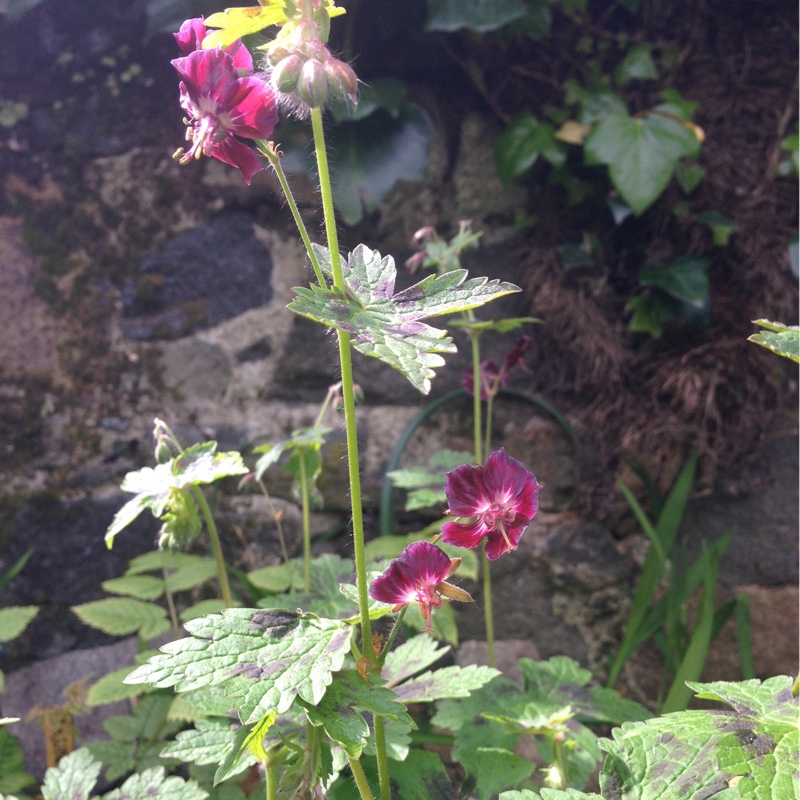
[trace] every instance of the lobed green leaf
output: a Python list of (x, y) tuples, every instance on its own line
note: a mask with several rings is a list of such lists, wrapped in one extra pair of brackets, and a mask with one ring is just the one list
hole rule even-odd
[(250, 723), (273, 711), (283, 713), (291, 706), (297, 696), (311, 704), (319, 703), (350, 648), (350, 628), (337, 621), (319, 618), (300, 612), (271, 609), (229, 609), (222, 613), (189, 622), (185, 626), (192, 636), (164, 645), (161, 653), (133, 672), (125, 681), (132, 683), (148, 683), (161, 687), (175, 687), (179, 692), (211, 685), (225, 684), (227, 693), (244, 723)]

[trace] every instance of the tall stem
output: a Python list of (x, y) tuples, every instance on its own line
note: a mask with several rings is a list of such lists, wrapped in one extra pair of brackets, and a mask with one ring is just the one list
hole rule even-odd
[(389, 778), (389, 772), (384, 723), (383, 717), (379, 716), (374, 716), (374, 725), (376, 752), (376, 756), (378, 765), (379, 787), (381, 800), (392, 800), (391, 789)]
[(191, 490), (205, 521), (216, 563), (220, 585), (221, 592), (226, 608), (232, 608), (233, 604), (227, 572), (227, 568), (224, 559), (217, 527), (212, 515), (206, 499), (199, 487), (192, 485)]
[(308, 479), (306, 471), (305, 452), (301, 452), (299, 460), (302, 513), (303, 545), (304, 581), (304, 592), (310, 593), (310, 569), (311, 553), (310, 530), (310, 501)]
[(486, 552), (486, 542), (484, 541), (482, 552), (482, 563), (485, 617), (486, 636), (487, 642), (489, 667), (495, 667), (496, 663), (495, 658), (494, 635), (490, 565)]
[[(337, 330), (342, 383), (342, 395), (345, 420), (348, 467), (351, 501), (354, 544), (354, 560), (363, 648), (366, 657), (374, 667), (377, 663), (377, 655), (371, 645), (371, 625), (369, 617), (369, 600), (366, 573), (363, 518), (355, 409), (355, 403), (350, 336), (346, 331)], [(342, 292), (346, 289), (339, 255), (338, 240), (321, 111), (317, 108), (313, 108), (311, 115), (328, 247), (331, 261), (334, 286)]]
[(482, 448), (481, 419), (481, 385), (479, 331), (471, 328), (470, 332), (472, 355), (473, 377), (473, 431), (475, 464), (483, 465)]

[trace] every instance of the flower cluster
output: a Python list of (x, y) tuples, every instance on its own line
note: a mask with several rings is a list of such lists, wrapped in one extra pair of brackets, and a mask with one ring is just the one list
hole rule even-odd
[[(501, 448), (489, 456), (484, 467), (464, 465), (447, 474), (445, 491), (449, 504), (448, 514), (455, 517), (472, 519), (466, 522), (449, 521), (442, 527), (442, 542), (470, 549), (477, 547), (485, 541), (486, 558), (493, 560), (516, 548), (523, 532), (538, 511), (538, 493), (541, 488), (534, 475)], [(457, 568), (460, 560), (448, 558), (446, 554), (432, 544), (424, 541), (410, 544), (371, 585), (370, 594), (374, 599), (393, 604), (395, 611), (412, 602), (417, 602), (430, 631), (432, 608), (441, 606), (443, 597), (470, 602), (471, 596), (445, 581)]]
[[(525, 355), (533, 343), (533, 337), (525, 335), (521, 335), (513, 347), (507, 354), (501, 369), (493, 359), (484, 360), (480, 365), (479, 374), (480, 397), (482, 401), (487, 402), (506, 386), (510, 370), (519, 364), (524, 367), (523, 360)], [(474, 372), (471, 366), (462, 374), (461, 387), (471, 395), (474, 393)]]
[(326, 45), (330, 26), (329, 9), (323, 4), (315, 4), (306, 0), (298, 0), (295, 15), (284, 24), (275, 39), (265, 47), (273, 87), (279, 96), (279, 100), (296, 113), (302, 114), (304, 110), (323, 106), (331, 101), (356, 106), (358, 93), (358, 80), (351, 67), (331, 54)]
[(258, 157), (254, 151), (237, 137), (252, 139), (267, 139), (272, 133), (278, 120), (277, 102), (270, 85), (261, 78), (253, 74), (253, 60), (247, 48), (239, 40), (225, 49), (201, 49), (206, 32), (202, 19), (193, 19), (184, 23), (175, 38), (184, 56), (171, 62), (180, 75), (180, 103), (187, 115), (187, 140), (193, 143), (187, 152), (181, 147), (174, 156), (182, 165), (203, 155), (210, 156), (239, 169), (248, 185), (261, 167)]

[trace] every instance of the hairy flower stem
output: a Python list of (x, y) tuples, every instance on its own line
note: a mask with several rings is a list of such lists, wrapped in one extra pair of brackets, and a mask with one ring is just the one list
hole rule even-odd
[[(476, 463), (481, 466), (484, 462), (483, 451), (483, 441), (481, 425), (481, 383), (479, 331), (472, 329), (470, 333), (472, 349), (473, 381), (474, 450)], [(491, 584), (490, 563), (486, 553), (486, 541), (482, 549), (482, 568), (485, 624), (489, 667), (495, 667), (494, 629)], [(488, 450), (488, 429), (491, 421), (487, 418), (487, 452)]]
[(277, 800), (278, 782), (278, 776), (275, 764), (272, 759), (268, 758), (263, 761), (265, 774), (265, 778), (266, 800)]
[(311, 548), (310, 533), (310, 503), (309, 484), (308, 477), (306, 473), (306, 465), (303, 452), (299, 460), (302, 513), (303, 545), (304, 581), (304, 592), (309, 593), (311, 588), (310, 577)]
[(318, 283), (322, 288), (327, 288), (326, 282), (306, 228), (281, 165), (279, 156), (274, 144), (264, 140), (255, 140), (258, 149), (267, 157), (275, 171), (307, 252)]
[[(353, 528), (354, 557), (363, 653), (375, 673), (379, 672), (378, 656), (371, 644), (371, 625), (369, 615), (369, 601), (366, 568), (363, 516), (360, 480), (351, 343), (350, 336), (346, 331), (337, 330), (341, 371), (343, 408), (345, 419), (347, 452)], [(338, 240), (321, 110), (317, 108), (311, 108), (311, 117), (326, 232), (334, 287), (342, 292), (346, 289), (340, 260)], [(381, 800), (391, 800), (383, 721), (381, 717), (376, 716), (374, 721)]]
[(192, 485), (191, 490), (204, 518), (210, 541), (216, 562), (222, 597), (226, 608), (232, 608), (233, 604), (226, 566), (223, 555), (218, 530), (205, 497), (199, 487)]
[(349, 765), (358, 789), (362, 800), (374, 800), (374, 798), (369, 785), (367, 779), (360, 761), (350, 756), (349, 761)]

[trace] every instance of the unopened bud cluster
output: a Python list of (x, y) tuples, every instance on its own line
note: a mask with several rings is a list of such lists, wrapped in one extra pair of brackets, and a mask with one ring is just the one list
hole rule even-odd
[(349, 65), (331, 55), (326, 45), (330, 24), (330, 19), (326, 10), (319, 7), (302, 8), (298, 3), (298, 17), (286, 23), (274, 41), (265, 47), (271, 71), (271, 79), (274, 89), (282, 95), (293, 95), (310, 108), (322, 107), (331, 102), (345, 103), (353, 106), (357, 103), (358, 79)]

